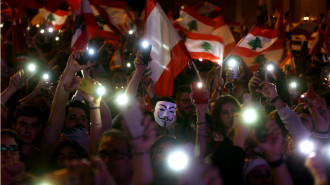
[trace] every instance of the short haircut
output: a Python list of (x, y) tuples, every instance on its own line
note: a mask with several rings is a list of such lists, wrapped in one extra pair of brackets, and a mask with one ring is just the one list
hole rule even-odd
[(168, 102), (175, 103), (175, 100), (171, 97), (167, 96), (163, 96), (159, 98), (158, 97), (157, 102), (160, 101), (164, 101)]
[(190, 86), (186, 85), (183, 85), (179, 86), (176, 90), (176, 98), (175, 96), (176, 100), (177, 100), (180, 95), (181, 97), (181, 94), (187, 92), (187, 93), (191, 93), (192, 91)]
[(85, 112), (88, 122), (90, 122), (90, 117), (89, 106), (86, 104), (80, 101), (76, 100), (75, 100), (73, 101), (72, 101), (66, 105), (65, 112), (65, 116), (69, 115), (68, 114), (68, 111), (70, 107), (73, 108), (80, 108)]
[(13, 138), (17, 144), (18, 146), (19, 156), (20, 160), (22, 156), (22, 145), (19, 135), (14, 131), (10, 129), (1, 129), (1, 137), (5, 136), (6, 135), (7, 135)]
[(170, 143), (174, 145), (178, 145), (180, 143), (174, 136), (170, 135), (163, 135), (158, 137), (157, 137), (153, 144), (152, 145), (150, 151), (150, 155), (153, 159), (153, 156), (156, 151), (161, 144), (166, 143)]
[(128, 137), (123, 131), (115, 129), (114, 129), (104, 132), (100, 138), (100, 139), (97, 145), (96, 151), (97, 151), (100, 144), (103, 139), (110, 136), (122, 139), (127, 143), (127, 149), (128, 155), (131, 159), (132, 158), (131, 151), (132, 149), (131, 148), (130, 141)]
[(36, 105), (28, 104), (24, 104), (16, 106), (14, 113), (13, 123), (16, 124), (19, 116), (25, 116), (30, 117), (37, 116), (39, 120), (39, 124), (42, 124), (42, 115), (40, 110)]

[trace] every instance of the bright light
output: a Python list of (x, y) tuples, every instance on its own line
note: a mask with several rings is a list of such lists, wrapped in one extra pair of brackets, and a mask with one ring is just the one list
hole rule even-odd
[(202, 62), (204, 60), (202, 58), (198, 58), (200, 59), (198, 60)]
[(230, 59), (228, 62), (229, 67), (233, 68), (234, 67), (237, 65), (237, 61), (233, 59)]
[(51, 185), (51, 183), (46, 182), (42, 182), (38, 185)]
[(2, 28), (4, 26), (3, 23), (0, 23), (0, 28)]
[(59, 39), (58, 35), (56, 38), (55, 36), (55, 40), (58, 41)]
[(46, 31), (43, 29), (41, 29), (40, 32), (42, 34)]
[(131, 67), (131, 63), (127, 63), (126, 65), (129, 69)]
[(49, 75), (50, 74), (47, 73), (43, 74), (42, 78), (45, 80), (48, 80), (49, 79)]
[(30, 72), (34, 72), (36, 69), (36, 65), (34, 64), (30, 64), (28, 65), (28, 69)]
[(27, 28), (28, 32), (30, 29), (29, 25)]
[(306, 21), (308, 20), (311, 19), (307, 16), (302, 19)]
[(175, 171), (181, 171), (185, 169), (188, 165), (189, 160), (187, 154), (182, 151), (176, 151), (172, 153), (168, 156), (168, 157), (167, 161), (170, 168)]
[(326, 158), (327, 156), (329, 160), (330, 158), (330, 146), (329, 144), (326, 148)]
[(51, 27), (49, 29), (48, 27), (48, 32), (51, 33), (55, 30)]
[(89, 56), (90, 55), (94, 55), (95, 51), (93, 48), (92, 48), (88, 49)]
[(295, 82), (291, 82), (290, 85), (291, 88), (296, 88), (297, 87), (297, 83)]
[(96, 93), (100, 96), (103, 96), (105, 94), (106, 90), (103, 86), (99, 86), (101, 87), (98, 87), (96, 91), (98, 92)]
[(301, 94), (301, 98), (304, 98), (306, 96), (302, 95)]
[(118, 95), (116, 100), (119, 105), (126, 105), (128, 102), (128, 96), (127, 95), (123, 93), (124, 94), (120, 94)]
[(36, 24), (36, 27), (39, 28), (41, 26), (38, 24)]
[(202, 82), (198, 82), (197, 85), (198, 88), (202, 88), (203, 85)]
[(274, 67), (273, 64), (268, 64), (266, 67), (267, 71), (273, 71)]
[(314, 151), (314, 145), (311, 141), (307, 140), (302, 141), (299, 145), (299, 149), (302, 153), (307, 154), (308, 154)]
[(142, 40), (142, 46), (143, 48), (147, 48), (149, 46), (149, 42), (144, 40), (143, 42)]
[(254, 123), (257, 119), (258, 117), (257, 110), (253, 108), (248, 108), (244, 110), (242, 116), (243, 116), (243, 120), (247, 123), (250, 124)]
[(133, 30), (129, 30), (128, 32), (131, 36), (134, 32)]

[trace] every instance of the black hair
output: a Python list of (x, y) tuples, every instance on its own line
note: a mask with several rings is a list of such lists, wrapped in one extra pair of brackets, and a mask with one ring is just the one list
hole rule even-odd
[(5, 135), (7, 135), (13, 138), (17, 144), (19, 153), (19, 158), (21, 161), (22, 153), (22, 145), (21, 140), (18, 134), (14, 131), (10, 129), (1, 129), (1, 137)]
[(56, 160), (61, 150), (66, 147), (70, 147), (74, 149), (76, 152), (80, 160), (81, 159), (87, 159), (88, 157), (86, 152), (82, 146), (75, 141), (73, 140), (66, 140), (59, 142), (55, 148), (55, 149), (51, 157), (51, 166), (53, 169), (54, 170), (58, 168), (56, 162)]
[(180, 97), (178, 96), (182, 96), (180, 95), (185, 92), (190, 93), (192, 92), (191, 87), (187, 85), (180, 85), (176, 90), (176, 97), (175, 95), (176, 100)]
[(37, 116), (39, 121), (39, 124), (42, 124), (42, 115), (40, 109), (39, 110), (38, 106), (30, 104), (24, 104), (16, 106), (14, 113), (13, 123), (16, 124), (19, 116), (25, 116), (30, 117)]
[(157, 137), (153, 144), (152, 145), (150, 149), (150, 155), (153, 159), (154, 152), (155, 153), (157, 148), (163, 143), (169, 142), (170, 143), (174, 145), (180, 144), (179, 143), (179, 142), (174, 136), (170, 135), (163, 135), (158, 137)]
[(80, 108), (85, 112), (88, 122), (90, 122), (90, 116), (89, 105), (86, 104), (80, 101), (76, 100), (72, 101), (66, 105), (65, 112), (65, 116), (69, 115), (68, 114), (69, 107), (70, 108)]
[(159, 101), (164, 101), (168, 102), (175, 103), (175, 100), (171, 97), (167, 96), (163, 96), (159, 98), (158, 98), (156, 103)]

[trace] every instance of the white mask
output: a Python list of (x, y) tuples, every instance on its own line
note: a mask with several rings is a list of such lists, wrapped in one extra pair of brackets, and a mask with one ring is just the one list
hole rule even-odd
[(169, 102), (165, 101), (158, 101), (155, 107), (154, 116), (156, 121), (158, 125), (165, 128), (170, 126), (171, 125), (172, 125), (175, 120), (176, 116), (176, 104), (174, 103)]

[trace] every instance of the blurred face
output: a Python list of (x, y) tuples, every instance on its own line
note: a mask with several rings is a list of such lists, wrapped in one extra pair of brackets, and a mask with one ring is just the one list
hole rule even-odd
[(15, 130), (17, 132), (21, 139), (24, 144), (33, 144), (39, 135), (41, 131), (41, 126), (39, 122), (38, 116), (34, 116), (30, 117), (26, 116), (20, 116), (17, 118), (17, 122), (13, 125), (13, 130)]
[(169, 142), (165, 142), (161, 144), (160, 144), (156, 150), (155, 151), (152, 157), (153, 164), (154, 163), (164, 162), (166, 160), (165, 157), (167, 153), (169, 150), (169, 149), (172, 145), (173, 144)]
[(18, 145), (13, 137), (6, 135), (6, 134), (1, 136), (1, 164), (6, 164), (14, 162), (19, 161), (19, 156)]
[(220, 111), (220, 120), (221, 122), (227, 129), (231, 127), (233, 123), (233, 117), (234, 113), (238, 111), (236, 107), (233, 103), (228, 102), (228, 103), (223, 104)]
[(70, 107), (68, 110), (68, 114), (66, 115), (64, 127), (66, 128), (64, 129), (71, 128), (72, 128), (76, 126), (77, 125), (82, 125), (86, 128), (88, 129), (89, 127), (88, 120), (86, 114), (83, 109), (76, 107)]
[(112, 78), (112, 82), (113, 88), (115, 91), (119, 91), (125, 89), (125, 88), (127, 84), (127, 78), (125, 74), (121, 73), (115, 73)]
[(191, 97), (191, 93), (185, 92), (183, 92), (178, 98), (176, 101), (177, 107), (179, 112), (185, 116), (193, 114), (195, 111), (195, 107), (192, 102)]
[(272, 178), (270, 169), (265, 165), (258, 165), (247, 175), (246, 179), (247, 185), (273, 185), (273, 180)]
[(131, 176), (132, 172), (132, 162), (130, 157), (129, 159), (128, 146), (128, 142), (123, 139), (119, 137), (113, 136), (107, 136), (102, 139), (99, 145), (98, 150), (98, 154), (99, 156), (103, 161), (106, 165), (110, 173), (114, 178), (117, 182), (123, 179), (128, 178)]
[(175, 121), (176, 115), (176, 104), (170, 102), (162, 101), (158, 101), (155, 107), (155, 109), (154, 116), (157, 123), (159, 125), (162, 127), (167, 127), (171, 125)]
[(299, 116), (306, 129), (311, 132), (313, 127), (314, 121), (313, 123), (313, 119), (311, 115), (306, 113), (301, 113), (297, 116)]
[(68, 162), (79, 159), (79, 157), (77, 153), (72, 147), (68, 146), (66, 146), (60, 151), (56, 159), (56, 163), (59, 170), (60, 169), (64, 168), (68, 166)]

